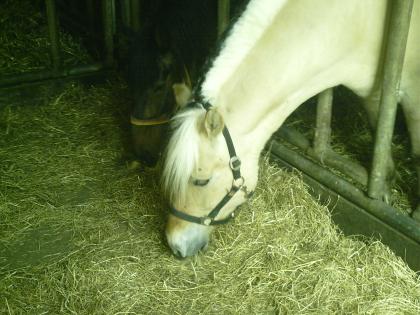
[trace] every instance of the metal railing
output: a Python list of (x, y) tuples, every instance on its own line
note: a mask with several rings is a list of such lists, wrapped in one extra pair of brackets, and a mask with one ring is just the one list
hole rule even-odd
[[(372, 165), (370, 173), (361, 165), (341, 156), (333, 151), (330, 146), (332, 102), (333, 98), (332, 88), (319, 94), (318, 98), (315, 133), (313, 144), (299, 132), (291, 127), (283, 126), (277, 133), (283, 140), (302, 150), (311, 158), (317, 160), (319, 164), (315, 163), (280, 143), (275, 141), (271, 142), (271, 151), (275, 158), (288, 167), (296, 168), (303, 172), (305, 178), (322, 200), (335, 202), (335, 216), (341, 228), (351, 234), (376, 235), (409, 263), (415, 270), (420, 270), (420, 223), (382, 201), (391, 153), (391, 146), (397, 106), (397, 96), (404, 58), (413, 4), (413, 0), (404, 1), (390, 1), (391, 9), (387, 34), (385, 56), (382, 73), (383, 77), (373, 154)], [(364, 191), (320, 165), (325, 165), (340, 171), (358, 183), (368, 188)], [(355, 219), (355, 216), (364, 219)]]
[(4, 88), (23, 84), (34, 83), (47, 80), (65, 78), (75, 78), (94, 75), (105, 71), (113, 66), (114, 58), (114, 47), (115, 19), (115, 4), (114, 0), (101, 0), (103, 25), (104, 49), (105, 53), (103, 59), (93, 63), (85, 64), (69, 67), (63, 66), (61, 55), (59, 17), (58, 18), (56, 0), (45, 0), (45, 4), (47, 20), (49, 45), (51, 60), (51, 67), (48, 69), (12, 74), (0, 76), (0, 88)]
[(385, 185), (384, 184), (387, 173), (387, 166), (388, 160), (391, 156), (391, 145), (397, 107), (399, 86), (405, 53), (413, 4), (413, 0), (405, 0), (403, 1), (390, 1), (391, 7), (391, 12), (386, 50), (385, 54), (382, 87), (382, 92), (379, 107), (379, 112), (376, 131), (372, 169), (370, 174), (368, 192), (369, 196), (376, 199), (380, 198)]

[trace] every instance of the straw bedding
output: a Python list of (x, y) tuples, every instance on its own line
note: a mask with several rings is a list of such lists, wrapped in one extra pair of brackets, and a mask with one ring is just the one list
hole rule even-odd
[[(39, 70), (44, 69), (51, 65), (49, 54), (49, 45), (46, 18), (41, 12), (43, 0), (23, 0), (19, 1), (9, 0), (3, 0), (1, 4), (0, 17), (0, 63), (1, 75), (11, 74)], [(82, 46), (80, 41), (66, 32), (60, 32), (61, 57), (64, 66), (73, 66), (84, 61), (90, 60), (89, 56)]]
[[(129, 145), (127, 92), (124, 83), (116, 80), (102, 86), (88, 87), (73, 82), (59, 89), (53, 84), (30, 101), (1, 99), (0, 116), (0, 314), (199, 314), (326, 314), (349, 313), (372, 314), (420, 314), (420, 278), (385, 246), (378, 242), (344, 237), (332, 223), (327, 208), (310, 196), (299, 175), (283, 171), (262, 157), (260, 179), (254, 199), (243, 210), (234, 223), (216, 229), (209, 250), (190, 259), (178, 260), (172, 256), (163, 236), (166, 206), (159, 189), (159, 172), (132, 162)], [(22, 47), (22, 58), (8, 59), (0, 65), (2, 73), (37, 69), (48, 64), (47, 48), (39, 49), (39, 55), (28, 54), (27, 38), (13, 35), (25, 31), (14, 29), (7, 22), (22, 20), (5, 18), (17, 13), (3, 10), (0, 20), (0, 38), (5, 42), (0, 51), (2, 57)], [(80, 46), (65, 46), (71, 55), (83, 56)], [(28, 12), (30, 8), (23, 1), (19, 4)], [(16, 2), (6, 1), (9, 7)], [(32, 20), (40, 17), (30, 14)]]
[(298, 174), (284, 172), (263, 158), (259, 183), (254, 200), (244, 208), (234, 223), (217, 229), (208, 252), (183, 261), (174, 258), (165, 243), (163, 233), (166, 206), (160, 194), (157, 170), (140, 167), (133, 169), (127, 149), (125, 86), (117, 81), (102, 87), (84, 87), (74, 83), (37, 104), (21, 107), (18, 102), (2, 108), (0, 116), (0, 158), (1, 162), (0, 207), (0, 313), (14, 313), (134, 314), (205, 314), (272, 313), (307, 314), (311, 313), (416, 314), (420, 313), (420, 278), (385, 246), (378, 242), (362, 241), (342, 236), (332, 223), (326, 206), (318, 203), (308, 193)]

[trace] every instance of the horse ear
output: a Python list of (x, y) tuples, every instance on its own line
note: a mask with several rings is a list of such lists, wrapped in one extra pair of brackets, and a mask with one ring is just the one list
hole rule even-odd
[(176, 103), (179, 108), (182, 108), (187, 104), (191, 97), (192, 93), (190, 88), (184, 83), (176, 83), (172, 85), (172, 87)]
[(224, 127), (224, 123), (223, 118), (219, 112), (214, 108), (211, 108), (206, 114), (204, 121), (204, 129), (206, 130), (207, 134), (209, 137), (213, 137), (217, 135), (222, 131)]

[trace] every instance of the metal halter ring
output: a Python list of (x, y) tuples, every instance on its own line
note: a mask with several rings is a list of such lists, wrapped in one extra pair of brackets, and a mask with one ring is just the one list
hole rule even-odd
[(231, 170), (236, 171), (238, 171), (240, 169), (241, 165), (241, 161), (238, 156), (233, 156), (229, 161), (229, 165), (231, 169)]
[(209, 226), (213, 220), (212, 219), (212, 218), (205, 216), (207, 217), (202, 217), (201, 219), (201, 223), (204, 225)]
[[(244, 187), (245, 180), (243, 176), (239, 177), (241, 178), (235, 179), (234, 179), (232, 183), (232, 187), (236, 187), (238, 190), (242, 189), (243, 185)], [(238, 185), (237, 181), (241, 182)]]

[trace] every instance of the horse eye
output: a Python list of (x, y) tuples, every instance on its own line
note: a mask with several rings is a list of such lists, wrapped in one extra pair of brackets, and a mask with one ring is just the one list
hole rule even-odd
[(194, 179), (193, 181), (193, 185), (198, 186), (205, 186), (209, 183), (210, 179)]

